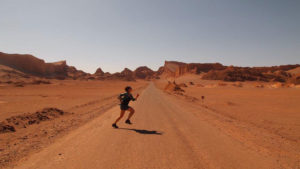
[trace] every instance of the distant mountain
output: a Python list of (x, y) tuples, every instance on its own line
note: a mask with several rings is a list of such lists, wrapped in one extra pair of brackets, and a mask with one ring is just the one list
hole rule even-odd
[(104, 76), (104, 74), (105, 74), (101, 68), (98, 68), (94, 74), (94, 75), (99, 76)]
[(165, 61), (164, 67), (159, 69), (163, 70), (163, 74), (170, 76), (178, 77), (187, 73), (198, 74), (202, 73), (203, 72), (207, 72), (211, 70), (222, 70), (226, 68), (226, 67), (219, 63), (186, 63), (174, 61)]
[(6, 81), (10, 79), (19, 79), (23, 78), (27, 79), (33, 77), (55, 79), (94, 80), (117, 80), (134, 81), (138, 79), (148, 80), (161, 78), (159, 76), (172, 77), (178, 77), (187, 74), (201, 74), (202, 79), (212, 80), (235, 81), (265, 81), (288, 82), (297, 84), (300, 83), (300, 76), (299, 72), (300, 68), (300, 64), (292, 65), (286, 65), (267, 67), (247, 67), (225, 66), (219, 63), (186, 63), (174, 61), (165, 61), (165, 64), (156, 71), (154, 71), (145, 66), (138, 67), (133, 71), (127, 68), (126, 68), (121, 72), (113, 73), (105, 72), (99, 67), (94, 74), (87, 73), (83, 71), (79, 70), (72, 66), (67, 65), (66, 61), (62, 61), (51, 63), (47, 63), (43, 60), (27, 54), (8, 54), (0, 52), (0, 79), (6, 79)]
[(165, 61), (164, 67), (160, 69), (161, 73), (167, 77), (178, 77), (188, 73), (195, 74), (203, 74), (202, 79), (212, 80), (235, 81), (264, 81), (268, 82), (272, 81), (277, 82), (285, 82), (296, 83), (296, 84), (300, 83), (300, 75), (292, 72), (298, 72), (300, 66), (299, 64), (291, 65), (286, 65), (266, 67), (243, 67), (229, 66), (225, 66), (219, 63), (187, 63), (172, 61)]
[(122, 72), (111, 74), (107, 72), (105, 74), (102, 69), (98, 68), (94, 74), (90, 74), (80, 70), (77, 70), (75, 67), (67, 65), (66, 61), (62, 61), (51, 63), (47, 63), (43, 60), (36, 57), (32, 55), (26, 54), (8, 54), (0, 52), (0, 64), (8, 67), (20, 73), (24, 74), (24, 76), (31, 76), (43, 78), (56, 79), (72, 79), (77, 80), (75, 79), (86, 80), (97, 80), (114, 79), (119, 80), (134, 81), (137, 79), (143, 79), (148, 80), (153, 78), (156, 76), (156, 72), (145, 66), (138, 67), (136, 70), (132, 71), (126, 67)]
[(122, 72), (118, 72), (113, 74), (100, 74), (96, 72), (94, 75), (95, 77), (96, 75), (96, 79), (114, 79), (130, 81), (135, 81), (136, 79), (140, 79), (149, 80), (155, 78), (155, 76), (156, 72), (145, 66), (140, 66), (142, 67), (139, 67), (133, 71), (127, 68), (125, 68)]
[(152, 79), (155, 73), (155, 72), (146, 66), (140, 66), (142, 67), (138, 67), (133, 73), (134, 73), (134, 77), (138, 79)]
[(45, 78), (62, 79), (70, 78), (71, 79), (76, 79), (84, 77), (87, 77), (89, 74), (82, 71), (76, 69), (75, 67), (69, 66), (66, 63), (66, 61), (62, 61), (51, 63), (47, 63), (43, 60), (27, 54), (8, 54), (0, 52), (0, 64), (14, 69), (21, 72), (25, 73), (29, 75)]

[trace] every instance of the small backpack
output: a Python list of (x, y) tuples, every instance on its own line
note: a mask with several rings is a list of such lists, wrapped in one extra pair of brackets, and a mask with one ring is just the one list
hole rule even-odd
[(118, 97), (118, 98), (120, 101), (120, 103), (122, 103), (125, 97), (125, 93), (121, 93)]

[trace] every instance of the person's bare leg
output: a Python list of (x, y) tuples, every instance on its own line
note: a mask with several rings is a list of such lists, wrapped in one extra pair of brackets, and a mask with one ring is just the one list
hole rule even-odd
[(127, 120), (131, 120), (130, 119), (133, 115), (135, 112), (135, 110), (134, 109), (130, 107), (128, 110), (131, 112), (129, 114)]
[(115, 124), (124, 116), (125, 112), (125, 110), (121, 110), (120, 115), (116, 120), (114, 124)]

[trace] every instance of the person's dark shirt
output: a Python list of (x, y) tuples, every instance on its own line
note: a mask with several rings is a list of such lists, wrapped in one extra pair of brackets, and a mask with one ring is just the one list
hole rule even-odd
[(126, 92), (126, 93), (121, 94), (119, 97), (120, 101), (121, 101), (121, 105), (128, 105), (131, 100), (134, 101), (136, 100), (132, 95)]

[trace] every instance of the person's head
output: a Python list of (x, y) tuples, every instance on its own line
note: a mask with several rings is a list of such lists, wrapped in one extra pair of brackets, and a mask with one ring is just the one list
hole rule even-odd
[(132, 92), (132, 88), (129, 86), (128, 85), (125, 89), (125, 90), (127, 93), (131, 93)]

